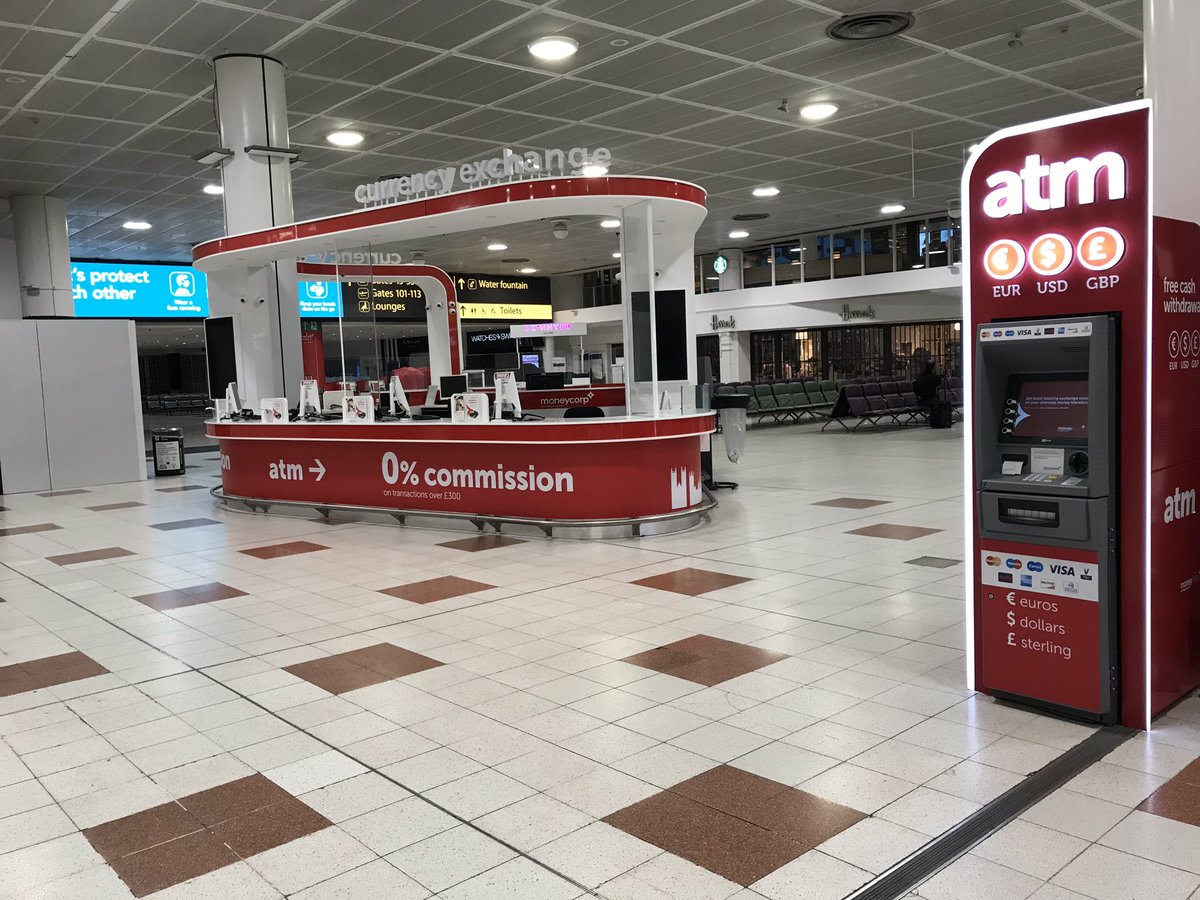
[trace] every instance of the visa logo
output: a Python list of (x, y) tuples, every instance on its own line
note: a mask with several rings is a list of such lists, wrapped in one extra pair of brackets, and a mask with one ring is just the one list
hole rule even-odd
[(1081, 580), (1088, 581), (1094, 580), (1093, 575), (1090, 570), (1085, 568), (1081, 570), (1080, 576)]
[(1030, 561), (1027, 565), (1030, 572), (1040, 573), (1040, 572), (1044, 571), (1044, 567), (1043, 563), (1036, 561)]
[(1074, 567), (1069, 565), (1055, 564), (1051, 564), (1051, 570), (1052, 574), (1055, 574), (1074, 577), (1075, 573)]
[(1031, 336), (1035, 333), (1033, 329), (1025, 328), (1016, 330), (1019, 336)]

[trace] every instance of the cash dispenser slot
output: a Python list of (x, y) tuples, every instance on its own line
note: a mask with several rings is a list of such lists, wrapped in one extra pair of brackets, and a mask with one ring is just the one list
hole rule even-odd
[(1037, 500), (1025, 498), (1015, 499), (1000, 498), (998, 506), (999, 520), (1007, 524), (1028, 526), (1040, 528), (1058, 528), (1060, 524), (1059, 505), (1056, 501)]

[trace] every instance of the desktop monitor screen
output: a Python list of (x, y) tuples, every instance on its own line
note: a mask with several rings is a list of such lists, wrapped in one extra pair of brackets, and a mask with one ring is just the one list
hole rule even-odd
[(1002, 414), (1001, 431), (1002, 439), (1025, 443), (1051, 443), (1086, 444), (1089, 401), (1087, 373), (1064, 373), (1052, 375), (1014, 375), (1010, 380)]
[(541, 359), (538, 353), (521, 354), (521, 364), (525, 366), (530, 366), (536, 368), (540, 367)]
[(557, 373), (535, 374), (529, 374), (525, 376), (526, 389), (531, 390), (553, 390), (562, 389), (565, 384), (565, 377), (563, 373)]
[(442, 376), (439, 380), (439, 391), (441, 399), (447, 399), (455, 394), (467, 393), (468, 388), (466, 375), (454, 375), (450, 376)]

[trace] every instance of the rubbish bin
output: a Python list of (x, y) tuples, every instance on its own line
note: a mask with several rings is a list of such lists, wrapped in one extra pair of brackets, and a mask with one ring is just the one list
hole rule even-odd
[[(712, 399), (712, 409), (717, 411), (720, 417), (727, 458), (735, 464), (740, 462), (745, 448), (747, 420), (747, 411), (751, 398), (746, 394), (715, 395)], [(720, 488), (737, 489), (737, 483), (717, 481), (710, 470), (710, 478), (708, 486), (712, 489)]]
[(154, 428), (151, 433), (152, 441), (152, 448), (155, 476), (183, 475), (185, 470), (183, 438), (182, 429), (175, 427)]

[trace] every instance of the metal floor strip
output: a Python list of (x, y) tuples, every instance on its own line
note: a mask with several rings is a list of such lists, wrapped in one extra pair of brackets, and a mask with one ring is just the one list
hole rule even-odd
[(848, 896), (845, 900), (895, 900), (906, 896), (922, 883), (1091, 765), (1101, 759), (1137, 732), (1120, 726), (1111, 726), (1099, 730), (974, 813), (960, 823), (881, 874)]

